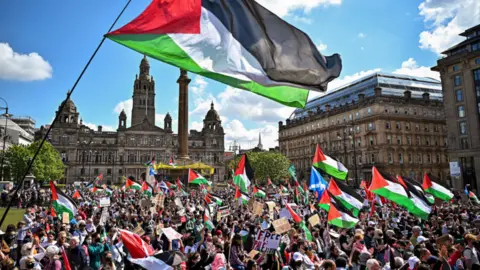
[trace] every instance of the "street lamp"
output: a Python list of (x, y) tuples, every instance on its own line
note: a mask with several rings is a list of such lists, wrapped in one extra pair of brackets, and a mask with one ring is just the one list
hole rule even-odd
[(0, 180), (3, 181), (3, 176), (4, 172), (3, 168), (4, 166), (4, 161), (6, 145), (7, 134), (8, 116), (9, 118), (8, 109), (8, 104), (6, 100), (0, 97), (1, 101), (2, 99), (6, 105), (5, 107), (0, 107), (0, 110), (5, 110), (5, 112), (3, 115), (5, 118), (5, 122), (3, 138), (2, 154), (0, 174)]
[[(233, 151), (234, 159), (234, 165), (235, 167), (236, 157), (236, 153), (238, 150), (240, 154), (241, 147), (239, 143), (238, 143), (235, 139), (229, 147), (229, 150), (232, 151)], [(233, 175), (232, 176), (233, 178)]]
[(345, 163), (348, 160), (347, 155), (347, 153), (346, 138), (353, 139), (353, 152), (354, 172), (354, 184), (357, 188), (358, 187), (357, 168), (356, 144), (355, 134), (355, 130), (349, 131), (347, 132), (344, 127), (349, 128), (354, 128), (354, 124), (344, 124), (343, 137), (338, 131), (337, 136), (338, 139), (343, 139), (344, 159)]

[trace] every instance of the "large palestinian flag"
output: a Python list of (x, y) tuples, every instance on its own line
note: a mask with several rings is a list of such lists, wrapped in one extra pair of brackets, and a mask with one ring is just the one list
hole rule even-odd
[(141, 185), (129, 178), (127, 178), (125, 185), (125, 189), (128, 190), (128, 189), (141, 190)]
[(364, 204), (363, 201), (364, 201), (363, 197), (354, 190), (345, 184), (340, 181), (338, 181), (331, 179), (329, 183), (328, 190), (333, 197), (334, 197), (350, 211), (352, 212), (354, 216), (358, 217), (359, 211), (363, 208)]
[(304, 231), (306, 238), (308, 241), (312, 241), (313, 239), (312, 235), (305, 223), (304, 219), (301, 218), (291, 207), (287, 202), (286, 207), (295, 223), (299, 225), (300, 228)]
[(73, 219), (77, 212), (77, 208), (76, 204), (73, 199), (68, 196), (61, 191), (61, 190), (57, 188), (53, 181), (50, 181), (50, 186), (52, 197), (53, 207), (55, 211), (55, 212), (58, 216), (62, 216), (64, 212), (65, 213), (69, 213), (70, 220)]
[(266, 194), (264, 190), (261, 189), (256, 187), (255, 185), (253, 188), (253, 193), (255, 197), (264, 198), (266, 198)]
[(392, 179), (388, 180), (387, 181), (388, 177), (384, 177), (373, 165), (372, 170), (372, 180), (369, 189), (372, 193), (376, 194), (385, 198), (395, 203), (408, 209), (411, 205), (411, 202), (407, 193), (404, 187), (400, 184), (396, 182)]
[[(352, 214), (334, 197), (332, 197), (332, 201), (330, 203), (328, 214), (328, 224), (330, 224), (336, 226), (340, 228), (352, 228), (358, 223), (358, 219), (352, 216)], [(328, 193), (327, 191), (323, 194)]]
[(328, 82), (339, 76), (342, 67), (340, 56), (336, 54), (326, 57), (322, 56), (310, 38), (303, 32), (289, 24), (271, 12), (252, 0), (180, 0), (170, 1), (154, 0), (137, 18), (121, 28), (107, 34), (106, 37), (129, 48), (164, 62), (218, 81), (234, 87), (250, 91), (289, 106), (304, 107), (307, 101), (309, 89), (321, 91), (326, 91)]
[(404, 176), (399, 176), (401, 177), (397, 177), (400, 182), (400, 178), (406, 183), (408, 183), (414, 187), (421, 195), (424, 200), (430, 205), (433, 205), (435, 202), (435, 197), (432, 195), (428, 193), (426, 193), (422, 186), (422, 184), (408, 177)]
[(453, 197), (453, 193), (446, 188), (441, 185), (436, 183), (431, 180), (431, 176), (428, 174), (424, 174), (423, 182), (422, 186), (426, 193), (428, 193), (434, 196), (435, 197), (445, 201), (450, 201)]
[(318, 204), (318, 206), (328, 212), (330, 208), (331, 197), (328, 191), (329, 190), (327, 190), (322, 193), (320, 200)]
[(240, 188), (241, 192), (247, 193), (248, 191), (248, 187), (249, 187), (254, 176), (254, 173), (252, 168), (251, 167), (247, 157), (247, 154), (243, 154), (241, 159), (236, 170), (235, 169), (233, 180), (234, 184)]
[(344, 180), (347, 178), (348, 170), (343, 164), (339, 162), (324, 154), (318, 144), (317, 144), (312, 166), (313, 166), (323, 171), (327, 174), (335, 178), (339, 179)]

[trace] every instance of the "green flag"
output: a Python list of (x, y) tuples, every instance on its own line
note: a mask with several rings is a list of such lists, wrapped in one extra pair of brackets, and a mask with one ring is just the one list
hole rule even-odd
[(297, 181), (296, 172), (295, 166), (292, 163), (288, 169), (288, 171), (292, 178), (296, 181)]

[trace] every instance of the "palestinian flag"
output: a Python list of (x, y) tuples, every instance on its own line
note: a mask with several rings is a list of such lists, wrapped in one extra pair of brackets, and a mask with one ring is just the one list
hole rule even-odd
[(248, 187), (249, 187), (254, 176), (254, 174), (253, 170), (250, 165), (246, 154), (244, 154), (241, 159), (236, 170), (235, 169), (233, 181), (235, 185), (239, 187), (242, 192), (247, 193), (248, 191)]
[(350, 187), (343, 183), (332, 178), (329, 183), (328, 190), (332, 196), (336, 198), (345, 208), (352, 212), (355, 217), (358, 217), (359, 212), (364, 206), (363, 202), (364, 200), (362, 196), (357, 193)]
[(153, 188), (146, 182), (148, 181), (144, 181), (142, 184), (141, 189), (143, 193), (144, 194), (148, 196), (148, 197), (152, 197), (153, 193)]
[(435, 197), (445, 201), (450, 201), (453, 197), (453, 193), (451, 192), (446, 188), (441, 185), (431, 181), (431, 176), (428, 174), (424, 174), (423, 182), (422, 186), (426, 193), (428, 193), (434, 196)]
[(141, 190), (141, 185), (137, 183), (129, 178), (127, 178), (125, 185), (125, 189), (128, 190), (128, 189)]
[(288, 203), (287, 202), (286, 207), (295, 223), (297, 223), (302, 230), (304, 231), (306, 238), (308, 241), (312, 241), (313, 239), (311, 232), (309, 230), (306, 225), (304, 220), (294, 211)]
[(324, 154), (318, 144), (317, 144), (312, 166), (313, 166), (323, 171), (327, 174), (333, 177), (341, 180), (345, 180), (347, 178), (348, 170), (343, 164), (335, 160), (328, 156), (324, 155)]
[(109, 187), (107, 185), (103, 185), (103, 189), (105, 193), (106, 194), (110, 196), (113, 194), (113, 190)]
[(177, 176), (176, 183), (177, 187), (180, 189), (184, 188), (183, 187), (182, 181), (181, 183), (179, 176), (178, 178)]
[(100, 185), (100, 182), (103, 181), (103, 174), (100, 174), (100, 175), (96, 177), (95, 181), (95, 185)]
[(74, 194), (72, 196), (73, 199), (81, 199), (82, 197), (81, 193), (79, 192), (81, 191), (76, 190)]
[(408, 209), (411, 205), (411, 202), (407, 193), (404, 187), (393, 179), (388, 180), (387, 181), (388, 177), (384, 177), (373, 165), (372, 170), (372, 180), (369, 189), (372, 193), (376, 194), (385, 198), (395, 203)]
[(330, 224), (336, 226), (340, 228), (352, 228), (357, 224), (359, 220), (351, 215), (349, 211), (337, 200), (334, 197), (333, 199), (330, 203), (330, 208), (328, 214), (328, 224)]
[(195, 171), (191, 169), (189, 169), (188, 174), (188, 183), (191, 184), (195, 184), (199, 185), (204, 184), (208, 184), (208, 182), (205, 178)]
[(149, 166), (155, 166), (155, 155), (153, 155), (152, 159), (148, 162), (143, 165), (146, 166), (148, 167)]
[(405, 176), (400, 176), (396, 178), (399, 180), (400, 183), (400, 179), (412, 186), (420, 193), (422, 197), (429, 205), (433, 205), (435, 202), (435, 197), (430, 194), (426, 193), (421, 184), (414, 180)]
[(142, 267), (141, 269), (150, 270), (172, 270), (177, 268), (182, 268), (181, 265), (186, 263), (187, 259), (184, 254), (178, 251), (174, 251), (170, 250), (171, 251), (165, 251), (161, 253), (156, 253), (155, 255), (143, 258), (139, 258), (135, 259), (132, 258), (128, 258), (131, 262), (138, 265)]
[(473, 192), (469, 190), (470, 185), (468, 184), (466, 184), (464, 190), (465, 194), (469, 197), (470, 201), (471, 201), (476, 204), (480, 204), (480, 202), (477, 197)]
[(303, 192), (304, 200), (304, 204), (308, 204), (309, 200), (309, 190), (307, 186), (306, 182), (304, 182), (303, 186), (304, 194)]
[(120, 229), (120, 236), (123, 243), (123, 244), (128, 251), (132, 259), (143, 258), (153, 255), (154, 251), (152, 247), (145, 242), (140, 236), (130, 231)]
[(423, 219), (428, 219), (431, 209), (425, 196), (414, 187), (409, 181), (405, 181), (401, 176), (398, 176), (397, 179), (400, 184), (404, 186), (411, 201), (411, 205), (407, 209), (410, 213), (414, 215)]
[(73, 219), (77, 212), (77, 208), (76, 204), (73, 200), (73, 199), (69, 197), (65, 194), (59, 189), (56, 186), (53, 182), (54, 181), (50, 181), (50, 186), (52, 197), (53, 207), (57, 216), (62, 216), (64, 212), (69, 214), (70, 220)]
[(329, 193), (328, 190), (322, 193), (318, 206), (322, 209), (323, 209), (328, 212), (330, 208), (330, 206), (331, 198)]
[(280, 185), (280, 189), (281, 193), (288, 194), (288, 192), (289, 190), (285, 187), (282, 185)]
[(338, 77), (342, 68), (340, 56), (336, 54), (326, 57), (321, 54), (309, 37), (303, 32), (289, 24), (253, 0), (178, 0), (174, 1), (154, 1), (135, 19), (121, 28), (106, 34), (107, 38), (136, 51), (185, 70), (190, 71), (237, 88), (246, 90), (279, 102), (285, 105), (303, 108), (307, 101), (309, 90), (326, 91), (328, 82)]
[(203, 220), (204, 218), (205, 227), (210, 231), (214, 229), (214, 225), (212, 221), (212, 219), (210, 215), (210, 210), (209, 212), (208, 207), (205, 207), (204, 209), (204, 213)]
[(223, 204), (223, 200), (219, 197), (213, 194), (209, 193), (207, 193), (207, 197), (209, 197), (211, 201), (211, 202), (215, 202), (215, 204), (219, 205), (217, 206), (221, 206)]
[(242, 193), (240, 189), (237, 187), (235, 195), (235, 199), (237, 199), (243, 203), (241, 204), (248, 204), (248, 202), (250, 199), (247, 194)]
[(266, 194), (264, 190), (260, 189), (255, 186), (253, 186), (253, 192), (255, 197), (264, 198), (266, 198)]

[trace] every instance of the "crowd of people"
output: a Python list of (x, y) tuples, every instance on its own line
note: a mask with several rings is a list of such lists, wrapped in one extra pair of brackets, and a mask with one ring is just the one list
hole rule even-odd
[[(358, 224), (352, 229), (338, 228), (327, 223), (327, 213), (316, 206), (317, 200), (313, 194), (306, 201), (294, 203), (294, 211), (305, 221), (312, 237), (308, 237), (299, 223), (290, 220), (291, 229), (282, 233), (278, 248), (266, 252), (259, 251), (256, 244), (258, 231), (277, 233), (272, 221), (279, 219), (286, 204), (293, 202), (293, 195), (268, 194), (266, 198), (249, 198), (261, 203), (272, 200), (277, 206), (273, 212), (265, 205), (263, 212), (254, 214), (251, 203), (243, 203), (235, 197), (235, 188), (230, 186), (213, 192), (191, 187), (182, 192), (156, 190), (158, 194), (164, 193), (162, 205), (156, 205), (155, 199), (157, 194), (148, 195), (138, 190), (113, 189), (111, 194), (95, 192), (86, 187), (78, 188), (68, 186), (64, 193), (71, 197), (77, 191), (83, 195), (75, 200), (78, 207), (74, 217), (65, 223), (60, 214), (54, 212), (52, 203), (45, 205), (30, 205), (26, 207), (23, 219), (16, 224), (7, 224), (5, 232), (0, 231), (0, 270), (19, 269), (75, 270), (142, 269), (140, 265), (132, 262), (133, 253), (124, 244), (118, 231), (125, 230), (136, 233), (154, 254), (168, 254), (176, 258), (165, 261), (164, 269), (233, 269), (237, 270), (252, 269), (340, 269), (443, 269), (480, 269), (479, 250), (480, 211), (478, 206), (457, 197), (450, 202), (440, 203), (432, 207), (432, 211), (427, 220), (421, 220), (400, 207), (387, 203), (377, 207), (373, 214), (368, 206), (360, 212)], [(228, 214), (215, 218), (215, 208), (211, 212), (213, 227), (206, 226), (205, 209), (210, 207), (205, 201), (206, 194), (211, 194), (222, 200), (212, 204), (217, 208), (229, 209)], [(182, 236), (174, 239), (163, 233), (163, 228), (171, 228)], [(313, 226), (306, 220), (316, 213), (321, 220)], [(108, 206), (101, 206), (98, 199), (108, 197), (110, 201)], [(50, 197), (50, 189), (41, 191)]]

